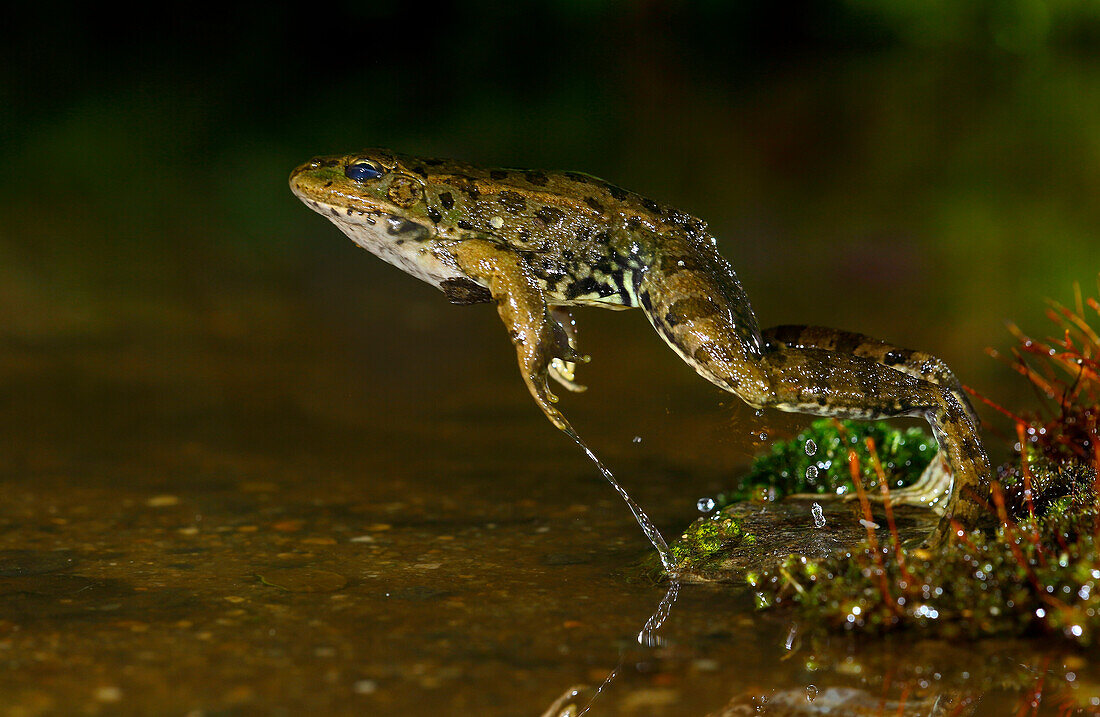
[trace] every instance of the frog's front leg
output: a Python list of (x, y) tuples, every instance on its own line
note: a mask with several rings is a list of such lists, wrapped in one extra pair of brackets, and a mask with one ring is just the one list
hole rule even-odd
[(498, 312), (515, 346), (520, 370), (531, 395), (547, 417), (555, 426), (573, 436), (574, 430), (554, 404), (558, 400), (546, 385), (551, 362), (556, 359), (569, 366), (578, 358), (571, 347), (569, 335), (552, 315), (541, 288), (522, 254), (488, 237), (475, 236), (441, 246), (436, 251), (451, 259), (465, 275), (485, 283), (497, 305)]
[(651, 323), (671, 347), (704, 378), (737, 395), (753, 407), (772, 407), (783, 411), (871, 420), (895, 416), (923, 416), (929, 423), (955, 475), (955, 487), (933, 541), (948, 536), (952, 517), (969, 526), (978, 523), (984, 514), (983, 500), (990, 468), (970, 406), (958, 398), (952, 389), (865, 357), (844, 352), (765, 341), (735, 275), (715, 249), (705, 242), (667, 236), (649, 242), (654, 254), (644, 269), (635, 273), (635, 294)]

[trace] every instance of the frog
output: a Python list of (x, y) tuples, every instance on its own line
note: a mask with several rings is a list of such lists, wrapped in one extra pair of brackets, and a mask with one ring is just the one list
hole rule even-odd
[(940, 521), (929, 542), (942, 543), (987, 517), (990, 464), (981, 436), (979, 419), (959, 380), (940, 358), (855, 332), (816, 326), (786, 325), (761, 329), (745, 290), (705, 220), (583, 172), (481, 167), (458, 160), (418, 157), (380, 148), (317, 157), (295, 168), (288, 179), (293, 194), (359, 245), (393, 266), (438, 288), (453, 305), (493, 303), (513, 343), (521, 376), (537, 406), (555, 427), (577, 440), (576, 432), (559, 408), (551, 381), (574, 393), (585, 390), (575, 372), (589, 358), (579, 352), (572, 308), (589, 306), (613, 310), (641, 309), (655, 332), (695, 373), (754, 408), (860, 420), (913, 416), (926, 419), (940, 447), (946, 478), (923, 479), (912, 493), (914, 503), (946, 488)]

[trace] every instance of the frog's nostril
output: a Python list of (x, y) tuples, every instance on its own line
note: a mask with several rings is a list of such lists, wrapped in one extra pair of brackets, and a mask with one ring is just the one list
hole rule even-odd
[(320, 159), (314, 158), (316, 159), (311, 160), (309, 164), (309, 169), (317, 169), (321, 167), (322, 163)]

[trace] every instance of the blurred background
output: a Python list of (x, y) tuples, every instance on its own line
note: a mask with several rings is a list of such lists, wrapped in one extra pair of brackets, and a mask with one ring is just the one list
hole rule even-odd
[[(1075, 280), (1091, 293), (1100, 260), (1100, 6), (1088, 0), (820, 0), (792, 3), (557, 1), (553, 2), (444, 4), (430, 9), (414, 3), (327, 3), (322, 10), (222, 8), (217, 16), (152, 8), (112, 16), (84, 3), (56, 12), (43, 6), (15, 9), (0, 75), (0, 341), (33, 342), (126, 333), (263, 332), (283, 318), (334, 300), (361, 321), (381, 311), (427, 322), (456, 312), (415, 282), (363, 254), (295, 201), (284, 184), (290, 168), (313, 155), (375, 145), (493, 165), (583, 170), (671, 203), (708, 220), (752, 296), (762, 324), (816, 323), (858, 330), (940, 353), (972, 384), (991, 393), (1000, 369), (981, 354), (984, 347), (1006, 345), (1003, 319), (1042, 334), (1043, 297), (1070, 300)], [(363, 306), (381, 285), (384, 305)]]
[[(762, 326), (805, 322), (859, 331), (941, 355), (967, 385), (1008, 406), (1035, 406), (1033, 392), (984, 350), (1011, 345), (1006, 319), (1039, 336), (1052, 332), (1043, 299), (1072, 302), (1074, 282), (1095, 297), (1100, 254), (1100, 4), (1090, 0), (945, 0), (663, 1), (562, 0), (438, 4), (378, 2), (219, 8), (215, 14), (142, 3), (116, 15), (96, 4), (22, 4), (4, 11), (0, 64), (0, 490), (1, 703), (26, 707), (18, 714), (94, 712), (136, 696), (147, 710), (287, 706), (337, 713), (373, 699), (374, 714), (446, 713), (463, 704), (480, 714), (538, 713), (571, 683), (599, 684), (645, 621), (662, 592), (623, 575), (649, 548), (618, 498), (531, 404), (493, 308), (449, 306), (440, 293), (366, 254), (290, 195), (287, 174), (312, 156), (377, 146), (487, 165), (586, 171), (706, 219), (751, 296)], [(669, 536), (697, 517), (696, 499), (723, 490), (753, 454), (808, 424), (809, 418), (754, 412), (700, 379), (656, 338), (639, 312), (577, 311), (588, 394), (563, 397), (563, 410)], [(615, 688), (673, 689), (704, 713), (740, 690), (826, 680), (787, 659), (786, 628), (752, 616), (749, 595), (689, 590), (669, 624), (681, 658), (645, 663)], [(307, 571), (289, 591), (256, 579), (275, 568)], [(950, 668), (967, 679), (972, 652)], [(982, 407), (995, 433), (1007, 427)], [(906, 646), (881, 652), (904, 662)]]

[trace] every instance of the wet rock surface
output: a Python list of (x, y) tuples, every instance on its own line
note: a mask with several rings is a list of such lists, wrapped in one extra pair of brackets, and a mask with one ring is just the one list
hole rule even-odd
[[(708, 522), (731, 518), (739, 523), (742, 533), (753, 537), (751, 542), (736, 541), (707, 554), (688, 555), (680, 576), (684, 582), (744, 582), (746, 573), (771, 568), (791, 554), (814, 558), (823, 558), (846, 550), (869, 537), (859, 502), (853, 500), (825, 499), (818, 497), (794, 497), (775, 502), (734, 504), (711, 516), (701, 517), (684, 532), (689, 534)], [(893, 509), (898, 538), (902, 544), (919, 544), (936, 525), (937, 517), (928, 510), (907, 506), (898, 506)], [(889, 545), (894, 540), (881, 505), (874, 505), (871, 530), (882, 545)]]

